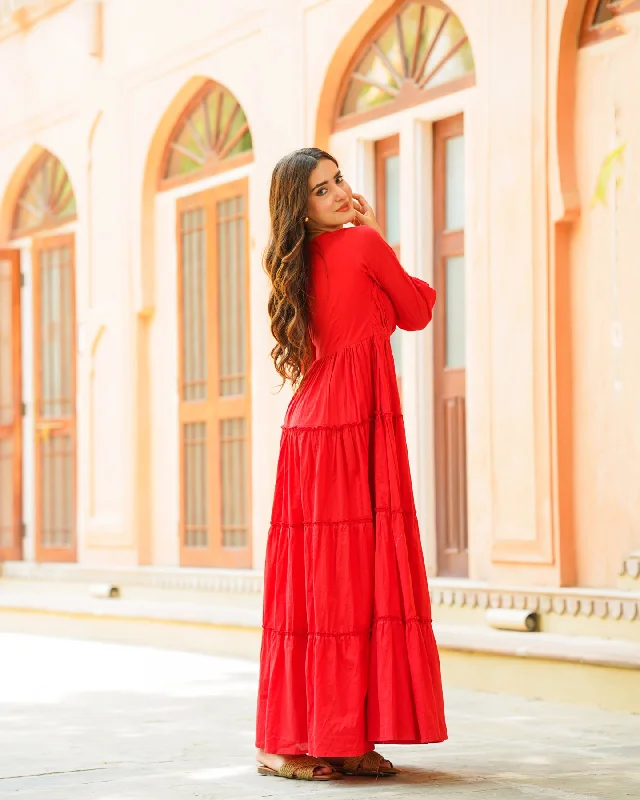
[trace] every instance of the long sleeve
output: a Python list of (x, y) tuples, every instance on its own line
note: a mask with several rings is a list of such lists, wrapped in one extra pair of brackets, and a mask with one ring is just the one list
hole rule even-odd
[(368, 228), (360, 233), (365, 239), (365, 268), (371, 277), (389, 297), (396, 311), (398, 327), (408, 331), (424, 329), (432, 319), (432, 312), (436, 297), (436, 292), (429, 284), (408, 274), (398, 260), (393, 250), (373, 228)]

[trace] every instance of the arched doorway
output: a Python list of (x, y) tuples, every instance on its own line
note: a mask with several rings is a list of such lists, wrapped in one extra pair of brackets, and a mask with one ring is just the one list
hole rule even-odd
[[(22, 517), (33, 515), (35, 561), (76, 561), (76, 332), (74, 232), (71, 225), (76, 217), (75, 197), (68, 174), (59, 160), (49, 151), (41, 151), (24, 177), (12, 210), (10, 236), (13, 248), (0, 258), (0, 298), (2, 322), (0, 372), (3, 400), (0, 427), (0, 469), (2, 473), (0, 503), (3, 536), (2, 551), (4, 557), (22, 557)], [(21, 344), (21, 285), (24, 281), (18, 265), (21, 253), (31, 261), (30, 282), (22, 296), (29, 298), (33, 344), (28, 354)], [(31, 486), (32, 509), (23, 509), (22, 464), (25, 441), (34, 441), (32, 467), (24, 473)], [(21, 376), (28, 368), (31, 374), (29, 403), (23, 405)], [(9, 493), (13, 496), (11, 522), (7, 513)], [(24, 414), (29, 426), (28, 437), (21, 423)]]
[[(425, 455), (432, 465), (427, 471), (434, 477), (437, 572), (441, 575), (467, 575), (466, 446), (465, 398), (466, 334), (464, 237), (465, 179), (464, 102), (455, 113), (437, 111), (439, 101), (475, 85), (475, 64), (467, 32), (454, 11), (439, 0), (378, 2), (381, 12), (375, 21), (370, 8), (342, 42), (327, 76), (319, 105), (317, 133), (319, 145), (348, 152), (364, 144), (358, 181), (370, 191), (383, 232), (398, 255), (405, 252), (404, 240), (412, 245), (406, 249), (416, 253), (420, 250), (418, 227), (429, 229), (431, 246), (424, 254), (428, 267), (419, 256), (413, 268), (432, 281), (438, 293), (438, 306), (432, 351), (418, 369), (432, 371), (432, 452)], [(404, 357), (405, 339), (402, 331), (396, 331), (391, 338), (400, 387), (418, 383), (407, 371), (414, 368)], [(417, 191), (409, 184), (417, 176), (424, 185)], [(425, 170), (423, 151), (430, 149)], [(416, 486), (416, 491), (427, 491), (424, 486)]]
[[(176, 270), (179, 457), (179, 514), (180, 564), (187, 566), (251, 567), (250, 453), (251, 449), (250, 410), (248, 176), (239, 177), (239, 171), (253, 160), (251, 132), (242, 106), (224, 85), (207, 80), (187, 103), (168, 138), (160, 166), (157, 190), (168, 193), (178, 189), (175, 200), (177, 266)], [(194, 191), (184, 191), (187, 183)]]

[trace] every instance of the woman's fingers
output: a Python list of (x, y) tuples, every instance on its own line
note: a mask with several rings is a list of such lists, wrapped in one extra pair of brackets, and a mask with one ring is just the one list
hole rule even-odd
[(363, 196), (353, 192), (353, 196), (357, 201), (360, 206), (363, 213), (369, 212), (373, 213), (371, 207)]
[(354, 208), (354, 216), (353, 225), (356, 226), (365, 225), (372, 228), (382, 235), (382, 232), (370, 208), (367, 213), (363, 213)]
[(377, 228), (377, 224), (375, 220), (372, 215), (366, 214), (355, 210), (354, 225), (367, 225), (371, 227)]

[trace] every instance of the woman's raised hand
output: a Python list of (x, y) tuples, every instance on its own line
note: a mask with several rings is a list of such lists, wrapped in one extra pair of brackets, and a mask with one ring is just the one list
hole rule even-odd
[(354, 226), (366, 225), (375, 229), (382, 235), (382, 232), (375, 218), (373, 210), (366, 200), (362, 195), (353, 192), (353, 204), (355, 212), (353, 222)]

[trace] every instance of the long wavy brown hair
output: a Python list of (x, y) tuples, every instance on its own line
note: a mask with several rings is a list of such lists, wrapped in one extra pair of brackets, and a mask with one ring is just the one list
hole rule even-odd
[(305, 148), (294, 151), (282, 158), (273, 170), (269, 201), (271, 225), (270, 237), (264, 256), (264, 268), (271, 281), (268, 309), (271, 322), (271, 331), (276, 341), (271, 353), (277, 373), (282, 377), (281, 389), (289, 379), (294, 389), (299, 385), (312, 359), (312, 353), (309, 326), (309, 302), (307, 287), (309, 264), (305, 223), (309, 191), (309, 177), (321, 159), (329, 159), (339, 167), (334, 157), (322, 150), (315, 148)]

